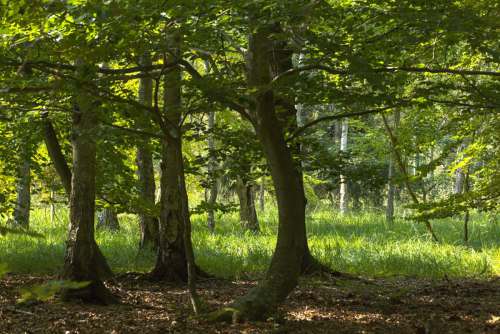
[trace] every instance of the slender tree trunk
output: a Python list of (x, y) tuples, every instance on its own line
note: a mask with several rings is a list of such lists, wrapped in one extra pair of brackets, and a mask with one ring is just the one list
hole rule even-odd
[[(396, 190), (396, 186), (394, 181), (395, 173), (395, 160), (393, 150), (391, 150), (390, 154), (388, 172), (388, 192), (387, 196), (386, 217), (386, 221), (390, 224), (392, 224), (394, 219), (394, 199)], [(396, 110), (394, 113), (394, 132), (396, 132), (399, 126), (400, 120), (400, 111)]]
[[(148, 248), (153, 249), (157, 249), (158, 243), (158, 219), (148, 212), (155, 206), (155, 187), (154, 170), (151, 146), (149, 139), (143, 137), (137, 146), (136, 160), (139, 185), (139, 193), (148, 210), (139, 214), (140, 236), (139, 248), (142, 249)], [(153, 99), (153, 86), (152, 79), (148, 77), (140, 78), (139, 87), (139, 102), (146, 106), (151, 107)], [(147, 131), (150, 127), (150, 116), (144, 113), (138, 117), (136, 121), (139, 128)], [(151, 64), (150, 58), (147, 54), (141, 57), (140, 64), (146, 66)]]
[(29, 226), (31, 199), (31, 149), (29, 141), (28, 139), (21, 149), (21, 161), (18, 176), (16, 205), (14, 211), (14, 223), (19, 226), (28, 230)]
[[(340, 201), (340, 213), (343, 214), (347, 213), (348, 207), (348, 194), (347, 179), (345, 175), (341, 174), (340, 177), (340, 189), (339, 193)], [(347, 152), (348, 128), (348, 119), (343, 119), (342, 124), (341, 135), (340, 152)]]
[(259, 208), (261, 212), (264, 212), (265, 208), (265, 190), (264, 179), (262, 176), (261, 182), (259, 188)]
[(215, 129), (215, 112), (211, 111), (208, 115), (208, 129), (210, 132), (208, 138), (209, 162), (208, 160), (208, 173), (210, 181), (210, 186), (208, 190), (208, 221), (207, 223), (209, 230), (213, 232), (215, 228), (215, 212), (214, 207), (216, 203), (217, 199), (218, 191), (218, 185), (216, 177), (216, 173), (217, 163), (215, 155), (216, 146), (215, 145), (215, 140), (214, 136), (211, 132)]
[(239, 199), (240, 207), (239, 213), (240, 217), (240, 221), (244, 229), (249, 230), (257, 233), (260, 229), (255, 207), (255, 200), (254, 195), (253, 186), (247, 182), (244, 182), (239, 176), (236, 183), (236, 191)]
[(112, 231), (119, 231), (120, 227), (117, 214), (112, 208), (105, 208), (99, 212), (98, 215), (98, 219), (97, 228)]
[(68, 197), (69, 199), (71, 192), (71, 184), (72, 174), (70, 169), (64, 156), (58, 139), (54, 128), (51, 121), (46, 114), (43, 115), (44, 135), (44, 139), (49, 156), (53, 164)]
[[(73, 154), (73, 173), (71, 185), (70, 208), (70, 227), (65, 256), (63, 278), (69, 280), (90, 282), (87, 287), (79, 289), (71, 289), (64, 291), (63, 298), (68, 299), (77, 298), (87, 302), (94, 302), (104, 304), (109, 304), (116, 301), (101, 281), (111, 275), (111, 271), (107, 263), (95, 241), (94, 232), (96, 160), (96, 148), (95, 135), (97, 128), (97, 114), (93, 97), (81, 90), (77, 96), (73, 113), (73, 134), (72, 138)], [(78, 73), (82, 79), (87, 78), (85, 66), (78, 63)]]

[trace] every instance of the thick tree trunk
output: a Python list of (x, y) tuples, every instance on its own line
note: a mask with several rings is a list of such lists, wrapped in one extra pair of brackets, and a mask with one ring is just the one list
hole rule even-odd
[(14, 211), (13, 222), (17, 225), (26, 229), (29, 228), (30, 211), (31, 203), (31, 150), (29, 140), (26, 141), (21, 149), (21, 160), (18, 175), (16, 205)]
[[(208, 173), (210, 181), (210, 186), (208, 190), (208, 221), (207, 223), (209, 230), (213, 232), (215, 228), (215, 212), (214, 207), (216, 203), (217, 199), (218, 191), (218, 186), (216, 178), (216, 173), (217, 163), (215, 153), (216, 148), (214, 135), (211, 132), (208, 137), (208, 144), (209, 156), (208, 167)], [(208, 130), (213, 131), (215, 127), (215, 112), (209, 112), (208, 117)]]
[(97, 228), (112, 231), (119, 231), (120, 227), (117, 214), (112, 208), (105, 208), (98, 213), (98, 217)]
[[(345, 175), (341, 174), (340, 177), (340, 189), (339, 193), (340, 201), (339, 207), (340, 209), (340, 213), (343, 214), (347, 213), (348, 207), (348, 190), (347, 179)], [(343, 119), (341, 129), (340, 152), (347, 152), (348, 128), (348, 119)]]
[[(191, 247), (190, 236), (185, 235), (185, 227), (190, 225), (187, 198), (187, 192), (185, 187), (181, 131), (180, 127), (181, 113), (181, 70), (177, 67), (165, 75), (164, 86), (164, 116), (169, 125), (169, 130), (164, 132), (165, 138), (162, 142), (162, 154), (160, 188), (161, 188), (159, 230), (159, 245), (156, 263), (151, 275), (151, 279), (188, 282), (189, 275), (188, 258), (190, 254), (186, 254), (186, 249)], [(175, 62), (180, 55), (180, 34), (169, 35), (169, 41), (173, 50), (166, 56), (167, 64)], [(185, 244), (187, 238), (189, 243)]]
[[(63, 298), (68, 299), (77, 298), (87, 302), (94, 302), (104, 304), (109, 304), (117, 301), (106, 288), (101, 280), (111, 275), (111, 271), (107, 263), (95, 241), (94, 232), (95, 197), (96, 187), (95, 183), (96, 171), (96, 148), (95, 135), (97, 128), (97, 115), (92, 96), (80, 91), (77, 97), (73, 114), (73, 134), (72, 138), (73, 154), (73, 174), (71, 186), (70, 207), (70, 227), (65, 256), (63, 278), (69, 280), (90, 282), (87, 287), (79, 289), (71, 289), (64, 291)], [(79, 74), (85, 79), (85, 67), (79, 64)]]
[(297, 283), (305, 253), (305, 198), (300, 174), (293, 161), (291, 152), (284, 139), (283, 130), (275, 112), (273, 92), (269, 89), (270, 75), (270, 57), (273, 45), (269, 37), (271, 31), (260, 28), (250, 36), (248, 59), (248, 75), (249, 87), (258, 89), (255, 95), (256, 108), (253, 114), (256, 126), (256, 131), (263, 148), (265, 156), (269, 164), (278, 202), (279, 220), (277, 245), (265, 278), (245, 296), (235, 301), (233, 310), (225, 310), (215, 316), (221, 320), (231, 316), (234, 320), (243, 319), (265, 319), (282, 302), (295, 287)]
[[(136, 161), (139, 186), (139, 192), (142, 200), (148, 208), (154, 207), (155, 201), (155, 187), (154, 170), (152, 152), (149, 139), (143, 138), (139, 143), (137, 147)], [(139, 213), (140, 233), (141, 231), (139, 248), (142, 249), (148, 248), (153, 249), (157, 249), (158, 243), (158, 219), (150, 214), (146, 213)], [(139, 102), (144, 105), (150, 107), (152, 106), (153, 92), (152, 79), (148, 77), (140, 78), (139, 87)], [(143, 130), (148, 130), (150, 127), (150, 116), (145, 114), (137, 118), (137, 127)], [(144, 55), (141, 59), (141, 65), (146, 66), (152, 64), (149, 55)]]
[(259, 232), (260, 228), (255, 207), (255, 197), (252, 185), (247, 182), (244, 182), (239, 176), (236, 183), (236, 190), (238, 197), (240, 206), (239, 210), (240, 222), (242, 226), (245, 230), (249, 230), (255, 232)]
[[(392, 224), (394, 220), (394, 201), (396, 190), (396, 186), (394, 181), (395, 173), (395, 159), (394, 155), (393, 150), (391, 150), (389, 159), (388, 176), (388, 192), (387, 196), (386, 217), (386, 221), (390, 224)], [(400, 111), (397, 109), (394, 113), (394, 132), (397, 133), (400, 121)]]

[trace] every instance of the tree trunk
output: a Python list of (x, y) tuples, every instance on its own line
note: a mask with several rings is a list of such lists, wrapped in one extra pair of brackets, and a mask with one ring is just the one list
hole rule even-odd
[(51, 160), (54, 165), (56, 171), (60, 178), (62, 184), (69, 199), (71, 192), (71, 183), (72, 175), (71, 171), (63, 154), (62, 149), (60, 145), (54, 128), (50, 120), (47, 115), (43, 115), (44, 133), (44, 139), (49, 156)]
[[(340, 201), (340, 213), (343, 214), (347, 213), (348, 205), (348, 194), (347, 179), (345, 175), (341, 174), (340, 177), (340, 189), (339, 193)], [(348, 127), (348, 119), (342, 119), (340, 149), (341, 152), (347, 152)]]
[(259, 188), (259, 208), (261, 212), (264, 212), (265, 208), (265, 192), (264, 177), (262, 177), (261, 182)]
[(233, 320), (244, 319), (265, 319), (282, 302), (295, 287), (297, 283), (305, 253), (305, 199), (301, 176), (294, 163), (291, 152), (284, 139), (283, 130), (275, 112), (273, 92), (269, 89), (270, 75), (270, 56), (272, 49), (272, 43), (270, 39), (270, 30), (260, 28), (250, 36), (248, 57), (247, 61), (249, 87), (258, 89), (255, 95), (256, 108), (252, 114), (255, 121), (256, 131), (270, 168), (277, 199), (279, 215), (278, 237), (274, 254), (265, 278), (245, 296), (235, 301), (233, 310), (224, 310), (215, 316), (220, 319), (226, 319), (229, 315)]
[(249, 230), (257, 233), (260, 229), (255, 207), (255, 198), (253, 189), (252, 185), (247, 182), (244, 182), (239, 176), (236, 183), (236, 190), (238, 197), (240, 205), (239, 214), (240, 218), (240, 222), (242, 226), (245, 230)]
[(97, 228), (112, 231), (119, 231), (120, 227), (118, 219), (117, 214), (113, 209), (109, 208), (105, 208), (98, 213), (98, 219)]
[[(160, 199), (159, 244), (156, 264), (151, 274), (151, 278), (159, 280), (188, 282), (188, 268), (185, 243), (185, 226), (190, 223), (189, 216), (187, 199), (187, 193), (185, 186), (180, 123), (181, 117), (181, 72), (179, 68), (175, 68), (165, 75), (164, 82), (164, 116), (170, 127), (164, 134), (165, 138), (162, 142), (162, 154), (160, 188), (161, 190)], [(172, 50), (166, 57), (167, 64), (175, 62), (180, 55), (180, 34), (173, 34), (168, 37)]]
[(18, 177), (17, 186), (17, 192), (16, 205), (14, 211), (14, 218), (13, 222), (17, 225), (26, 229), (29, 229), (29, 224), (31, 200), (31, 194), (30, 190), (31, 186), (31, 150), (29, 140), (28, 138), (21, 148), (21, 160)]
[[(394, 180), (395, 174), (395, 160), (393, 150), (390, 151), (388, 174), (388, 192), (387, 196), (386, 217), (386, 221), (390, 224), (392, 224), (394, 220), (394, 200), (396, 189)], [(394, 113), (394, 132), (396, 133), (399, 126), (400, 120), (400, 111), (396, 110)]]
[[(81, 91), (77, 96), (73, 113), (73, 134), (72, 138), (73, 154), (73, 175), (71, 185), (70, 208), (70, 228), (67, 242), (64, 265), (63, 278), (68, 280), (89, 282), (88, 286), (78, 289), (68, 289), (63, 292), (63, 299), (70, 299), (77, 298), (87, 302), (94, 302), (102, 304), (109, 304), (116, 301), (101, 281), (111, 275), (111, 271), (105, 259), (95, 241), (94, 234), (95, 197), (96, 187), (95, 183), (96, 171), (96, 149), (95, 134), (97, 130), (97, 115), (93, 98), (88, 94)], [(78, 73), (82, 79), (88, 78), (85, 74), (86, 70), (84, 65), (78, 64)]]
[[(136, 161), (139, 186), (139, 192), (141, 199), (149, 210), (145, 210), (146, 212), (139, 213), (140, 237), (139, 249), (143, 249), (148, 248), (156, 250), (158, 245), (158, 219), (152, 215), (148, 213), (155, 204), (155, 187), (154, 170), (152, 152), (150, 145), (150, 140), (146, 138), (142, 138), (137, 146)], [(140, 103), (151, 108), (153, 99), (153, 90), (152, 79), (148, 77), (140, 78), (139, 87), (139, 95), (138, 99)], [(145, 113), (138, 117), (136, 121), (138, 128), (147, 131), (150, 127), (150, 117)], [(151, 65), (151, 61), (149, 55), (144, 55), (141, 59), (140, 64), (144, 66)]]
[[(214, 207), (216, 203), (218, 192), (218, 186), (216, 178), (216, 173), (217, 163), (215, 155), (216, 146), (215, 145), (215, 139), (213, 134), (209, 132), (208, 139), (209, 160), (208, 163), (208, 173), (210, 181), (210, 185), (208, 195), (208, 223), (207, 223), (209, 230), (213, 232), (215, 228), (215, 212)], [(208, 115), (208, 130), (213, 131), (215, 127), (215, 112), (211, 111)]]

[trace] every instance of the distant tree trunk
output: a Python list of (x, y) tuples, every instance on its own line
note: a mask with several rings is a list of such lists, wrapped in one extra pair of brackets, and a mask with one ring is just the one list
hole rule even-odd
[(264, 179), (263, 176), (259, 187), (259, 208), (262, 213), (265, 209), (265, 190)]
[(29, 140), (26, 140), (21, 149), (21, 161), (18, 176), (16, 205), (14, 211), (13, 223), (26, 229), (29, 228), (30, 211), (31, 201), (31, 150)]
[[(66, 248), (63, 276), (64, 279), (75, 281), (87, 281), (90, 285), (80, 289), (71, 289), (64, 291), (63, 298), (68, 299), (78, 298), (84, 301), (105, 304), (116, 302), (115, 298), (104, 285), (102, 280), (111, 276), (111, 270), (95, 241), (94, 231), (95, 198), (96, 186), (95, 182), (96, 174), (96, 147), (95, 134), (97, 130), (97, 114), (93, 97), (82, 90), (77, 96), (73, 113), (73, 134), (72, 138), (73, 154), (73, 174), (71, 186), (70, 207), (70, 228)], [(77, 73), (82, 79), (88, 79), (87, 70), (81, 63), (77, 63)]]
[[(216, 178), (216, 173), (217, 163), (215, 155), (216, 146), (215, 145), (215, 139), (213, 133), (210, 132), (208, 136), (208, 146), (209, 154), (208, 169), (208, 173), (210, 181), (210, 186), (208, 190), (208, 221), (207, 223), (209, 230), (213, 232), (215, 228), (215, 212), (214, 207), (216, 203), (217, 199), (218, 191), (218, 186)], [(208, 115), (208, 130), (212, 132), (215, 128), (215, 112), (211, 111)]]
[[(394, 200), (396, 189), (394, 180), (395, 174), (395, 159), (394, 154), (392, 149), (390, 152), (388, 172), (388, 192), (387, 196), (386, 217), (386, 221), (390, 224), (392, 224), (394, 220)], [(400, 111), (396, 110), (394, 113), (394, 132), (397, 132), (399, 126), (400, 120)]]
[[(341, 174), (340, 177), (340, 189), (339, 193), (340, 201), (340, 213), (343, 214), (347, 213), (348, 205), (348, 192), (347, 179), (345, 175)], [(340, 152), (347, 152), (348, 128), (348, 119), (343, 119), (342, 124), (341, 135)]]
[(97, 228), (112, 231), (119, 231), (120, 227), (117, 214), (112, 208), (105, 208), (99, 212), (98, 215), (98, 219)]
[[(136, 160), (139, 185), (139, 193), (142, 199), (148, 208), (153, 208), (155, 203), (155, 185), (153, 159), (149, 139), (143, 137), (137, 146)], [(139, 214), (140, 238), (139, 248), (142, 249), (148, 248), (153, 249), (157, 249), (158, 243), (158, 219), (152, 215), (144, 212)], [(152, 107), (153, 93), (152, 79), (148, 77), (140, 78), (139, 87), (138, 101), (145, 106)], [(150, 116), (145, 113), (137, 117), (137, 125), (140, 129), (147, 130), (150, 128)], [(144, 66), (151, 65), (150, 57), (146, 54), (141, 57), (140, 64)]]
[(253, 187), (250, 183), (243, 181), (239, 176), (236, 183), (236, 190), (238, 197), (240, 205), (239, 213), (240, 217), (240, 221), (243, 228), (255, 232), (259, 232), (259, 224), (257, 216), (255, 207), (255, 203)]
[(270, 76), (270, 56), (273, 46), (270, 38), (271, 30), (260, 27), (252, 34), (249, 41), (249, 49), (247, 61), (248, 71), (248, 81), (251, 88), (259, 87), (254, 96), (256, 104), (255, 111), (251, 113), (255, 121), (257, 135), (262, 145), (265, 156), (269, 164), (278, 202), (279, 222), (277, 244), (266, 277), (253, 289), (246, 295), (235, 301), (233, 308), (224, 310), (218, 314), (218, 318), (225, 318), (229, 317), (247, 319), (265, 319), (284, 300), (297, 284), (305, 254), (306, 237), (305, 226), (305, 198), (301, 175), (294, 163), (291, 152), (285, 141), (283, 130), (275, 111), (273, 91), (269, 88)]

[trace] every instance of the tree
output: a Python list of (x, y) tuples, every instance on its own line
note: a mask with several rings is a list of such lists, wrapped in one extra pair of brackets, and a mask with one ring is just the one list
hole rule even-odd
[(107, 290), (102, 281), (112, 275), (111, 271), (94, 238), (94, 225), (96, 182), (96, 143), (93, 135), (98, 124), (97, 103), (93, 96), (86, 92), (84, 86), (91, 77), (93, 68), (79, 59), (77, 63), (77, 73), (81, 83), (75, 87), (76, 92), (73, 114), (73, 170), (71, 186), (70, 207), (70, 226), (66, 248), (63, 275), (66, 280), (89, 282), (86, 287), (79, 289), (67, 289), (63, 295), (65, 299), (78, 298), (88, 302), (94, 302), (108, 304), (116, 302), (116, 298)]

